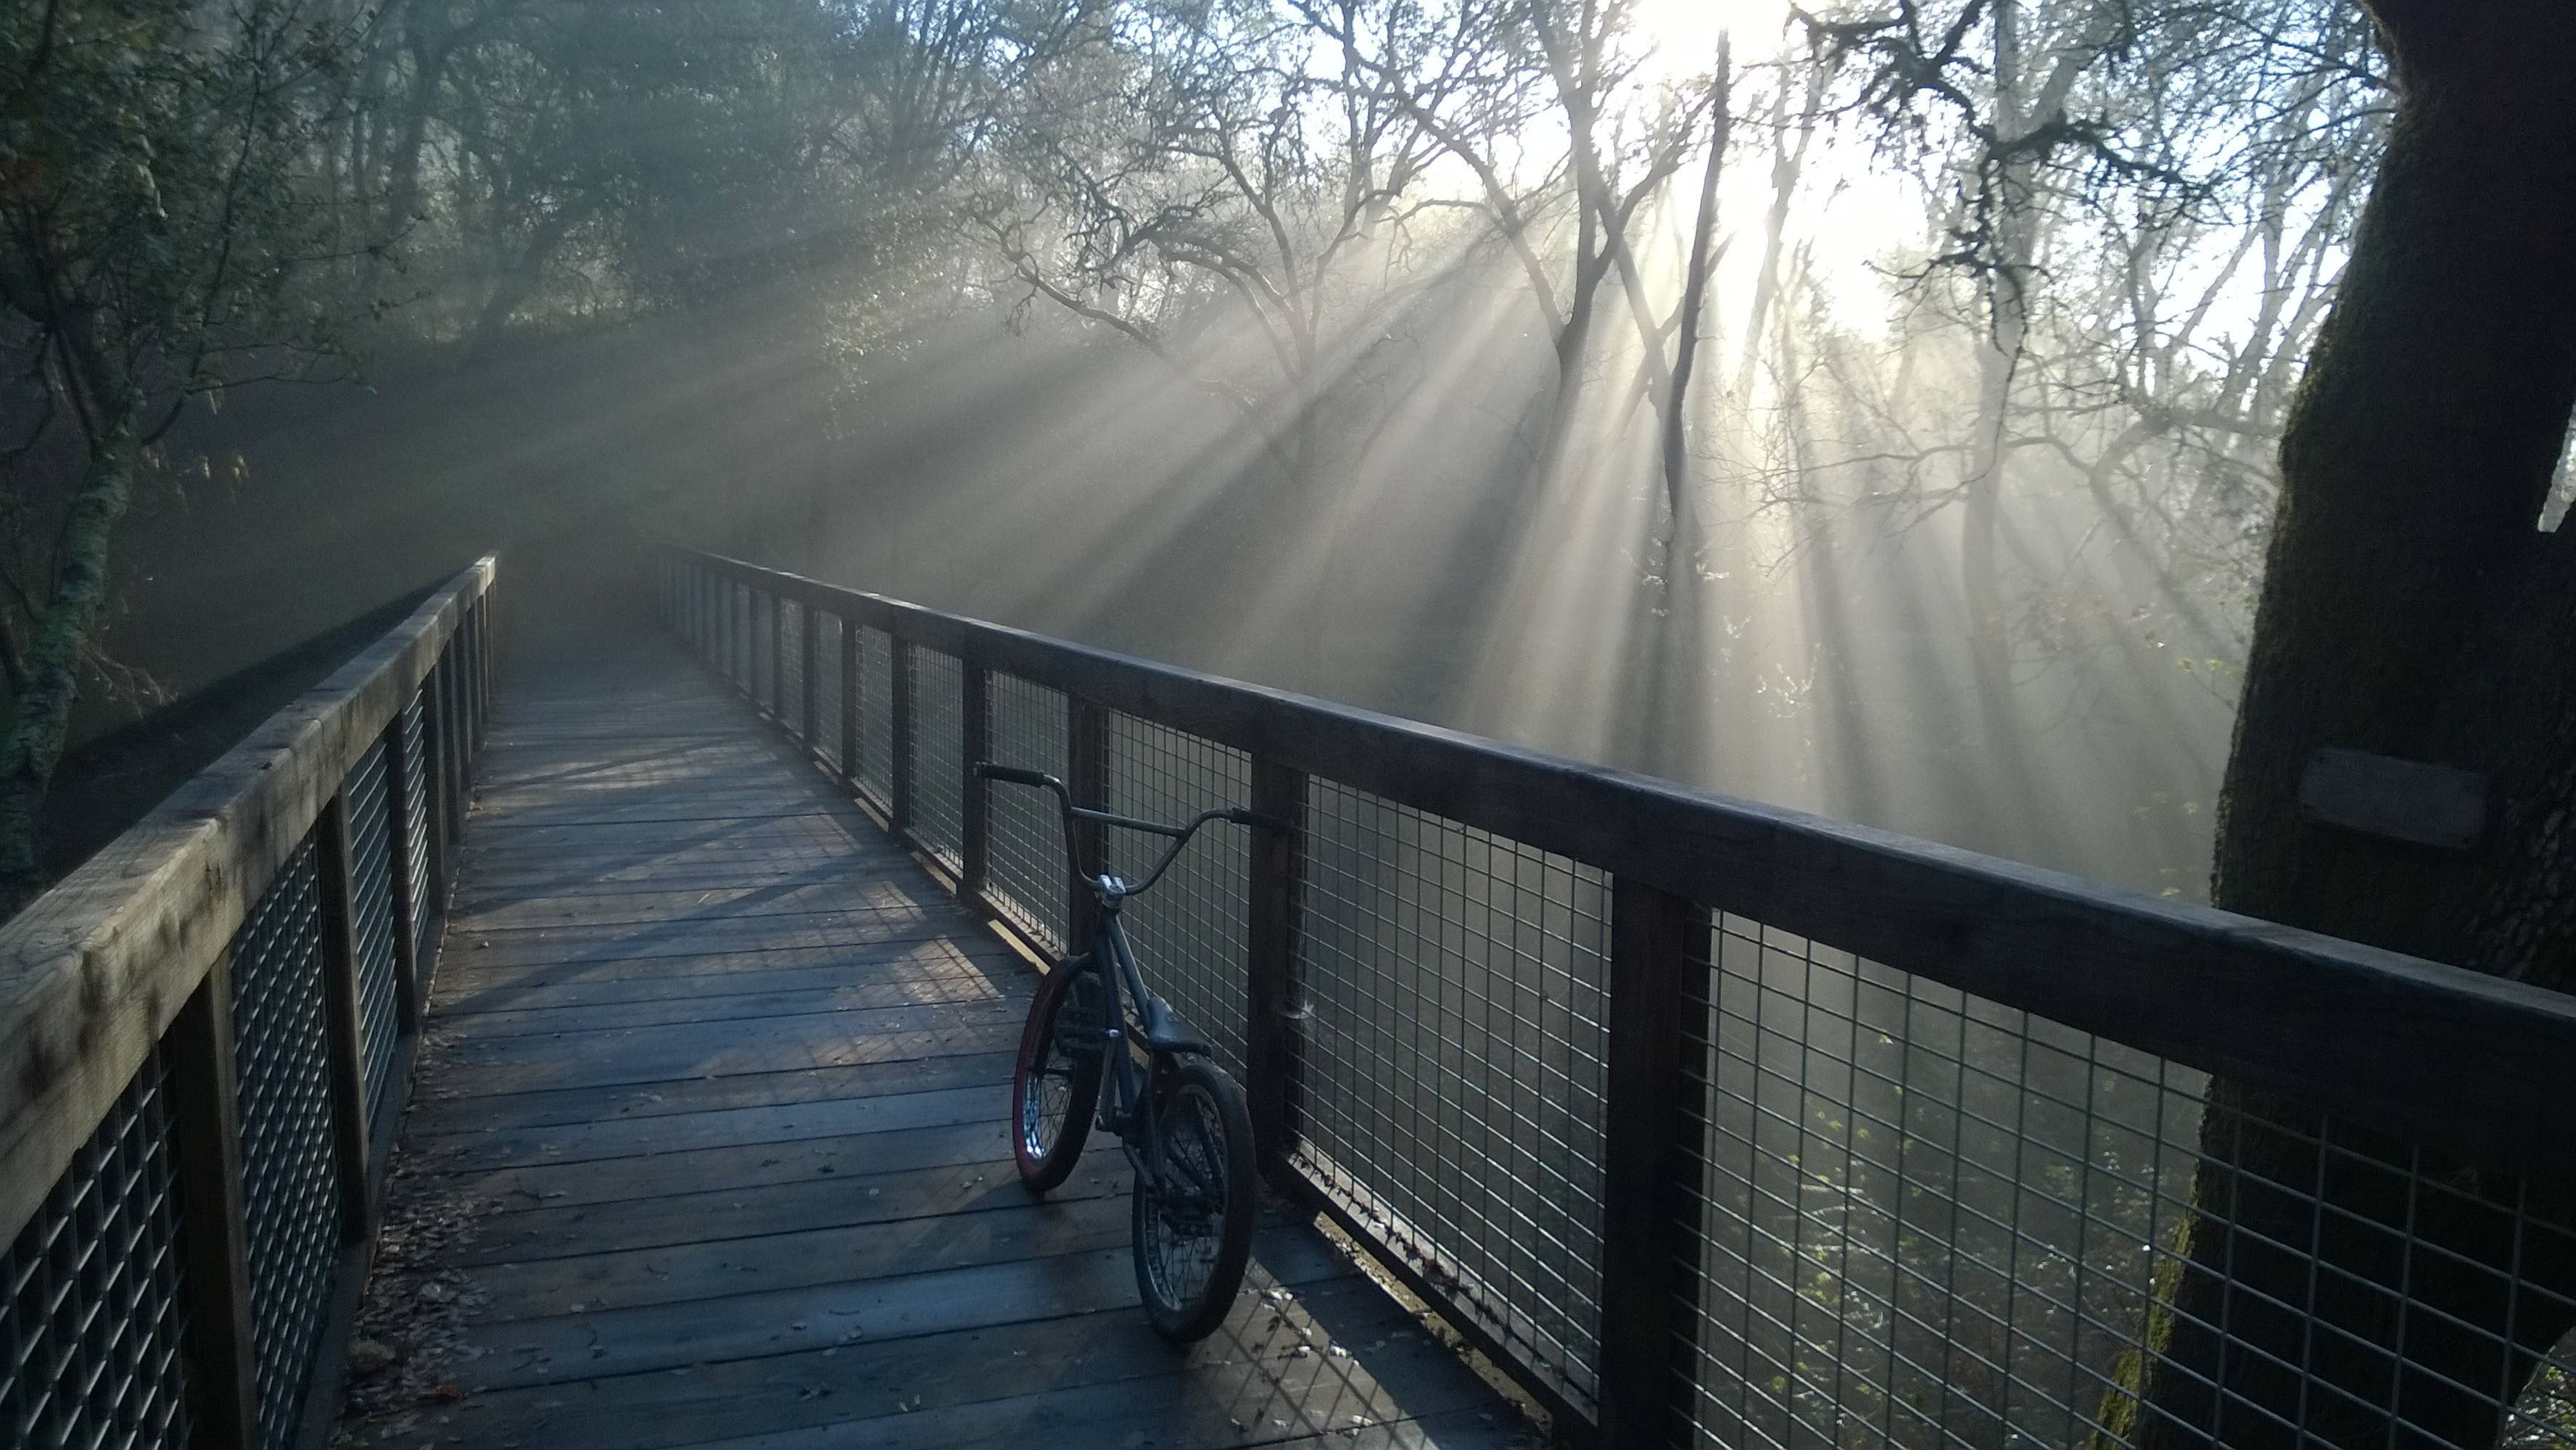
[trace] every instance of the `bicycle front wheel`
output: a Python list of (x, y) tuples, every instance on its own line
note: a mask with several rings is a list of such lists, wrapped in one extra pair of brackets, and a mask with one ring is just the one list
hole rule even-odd
[(1102, 995), (1096, 973), (1087, 961), (1059, 965), (1046, 976), (1031, 1004), (1016, 1062), (1011, 1116), (1016, 1164), (1025, 1187), (1041, 1194), (1061, 1184), (1073, 1170), (1091, 1127), (1101, 1080), (1105, 1028)]
[(1238, 1086), (1212, 1063), (1194, 1059), (1180, 1064), (1165, 1080), (1156, 1115), (1162, 1160), (1153, 1185), (1138, 1177), (1133, 1196), (1134, 1263), (1140, 1292), (1154, 1329), (1170, 1341), (1186, 1344), (1202, 1338), (1222, 1324), (1236, 1297), (1249, 1256), (1256, 1204), (1254, 1155), (1248, 1111)]

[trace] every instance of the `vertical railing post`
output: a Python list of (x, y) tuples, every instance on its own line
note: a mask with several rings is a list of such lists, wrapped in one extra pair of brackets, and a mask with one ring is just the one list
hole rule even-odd
[(330, 1096), (334, 1104), (335, 1152), (344, 1242), (362, 1242), (370, 1226), (367, 1102), (355, 930), (354, 865), (346, 789), (334, 795), (316, 825), (315, 844), (322, 937), (322, 962)]
[(1674, 1443), (1687, 1404), (1682, 1394), (1696, 1320), (1696, 1168), (1705, 1109), (1695, 1076), (1685, 1073), (1685, 1043), (1694, 1039), (1684, 978), (1710, 951), (1710, 917), (1704, 907), (1623, 876), (1612, 882), (1605, 1122), (1601, 1339), (1597, 1444), (1612, 1446)]
[(784, 671), (785, 653), (784, 636), (785, 602), (783, 594), (773, 587), (769, 594), (769, 660), (770, 676), (768, 704), (775, 718), (783, 725), (787, 722), (788, 709), (784, 691)]
[(257, 1442), (256, 1348), (245, 1224), (228, 960), (219, 958), (175, 1017), (167, 1038), (168, 1099), (174, 1147), (186, 1300), (185, 1335), (194, 1445), (203, 1450), (251, 1450)]
[[(1078, 696), (1068, 695), (1068, 790), (1075, 804), (1092, 809), (1107, 809), (1109, 804), (1110, 724), (1106, 708)], [(1072, 942), (1090, 941), (1099, 926), (1097, 899), (1084, 881), (1086, 874), (1104, 869), (1105, 832), (1096, 822), (1076, 822), (1070, 852), (1066, 919)]]
[(839, 653), (840, 725), (839, 758), (843, 780), (854, 785), (859, 778), (860, 630), (854, 618), (842, 617)]
[(1255, 1144), (1263, 1170), (1275, 1178), (1285, 1173), (1289, 1152), (1300, 1131), (1302, 1110), (1303, 996), (1298, 970), (1305, 851), (1303, 834), (1306, 778), (1303, 773), (1257, 756), (1252, 763), (1249, 808), (1286, 825), (1287, 829), (1253, 829), (1249, 842), (1248, 917), (1249, 992), (1246, 1055), (1247, 1094)]
[(417, 944), (422, 903), (414, 900), (411, 864), (413, 848), (408, 827), (408, 745), (404, 737), (402, 712), (398, 709), (384, 732), (388, 857), (394, 948), (395, 995), (399, 1030), (407, 1036), (418, 1031), (424, 1012), (420, 998)]
[(893, 829), (899, 834), (909, 831), (913, 817), (915, 713), (911, 643), (889, 631), (890, 675), (890, 791), (889, 814)]
[(808, 601), (799, 607), (800, 635), (801, 728), (799, 738), (809, 755), (819, 753), (821, 742), (817, 740), (819, 692), (819, 633), (815, 608)]
[(964, 777), (961, 783), (961, 844), (959, 897), (971, 904), (978, 902), (988, 875), (989, 783), (974, 776), (972, 766), (990, 755), (990, 674), (984, 667), (969, 660), (961, 660), (961, 725), (960, 768)]
[(462, 672), (452, 640), (442, 654), (441, 665), (447, 681), (441, 693), (445, 709), (442, 761), (446, 766), (445, 783), (448, 794), (446, 859), (452, 876), (459, 859), (471, 762), (467, 760), (468, 739), (462, 723), (465, 711)]

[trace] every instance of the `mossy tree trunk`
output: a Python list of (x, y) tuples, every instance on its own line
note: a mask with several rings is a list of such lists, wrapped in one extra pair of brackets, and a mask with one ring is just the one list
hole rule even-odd
[[(2394, 62), (2399, 103), (2381, 173), (2283, 439), (2283, 486), (2219, 824), (2214, 898), (2230, 909), (2560, 988), (2576, 986), (2576, 530), (2537, 528), (2576, 397), (2576, 9), (2564, 0), (2370, 0)], [(2571, 1222), (2565, 1191), (2445, 1157), (2442, 1145), (2400, 1143), (2224, 1080), (2210, 1087), (2183, 1266), (2150, 1330), (2163, 1353), (2110, 1408), (2136, 1445), (2491, 1444), (2539, 1355), (2576, 1324), (2576, 1259), (2560, 1226)], [(2346, 747), (2467, 768), (2492, 779), (2492, 829), (2477, 851), (2448, 856), (2304, 821), (2296, 798), (2302, 771), (2319, 747)]]

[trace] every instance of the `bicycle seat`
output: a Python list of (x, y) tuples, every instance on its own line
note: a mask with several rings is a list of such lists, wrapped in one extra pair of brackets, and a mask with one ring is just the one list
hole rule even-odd
[(1189, 1029), (1157, 998), (1148, 997), (1142, 1005), (1141, 1024), (1146, 1045), (1152, 1050), (1210, 1055), (1209, 1045), (1190, 1034)]

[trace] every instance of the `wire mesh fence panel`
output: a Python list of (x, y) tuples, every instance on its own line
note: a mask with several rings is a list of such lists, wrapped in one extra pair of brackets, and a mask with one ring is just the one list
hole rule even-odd
[(1609, 883), (1598, 871), (1323, 779), (1309, 779), (1301, 953), (1306, 1005), (1300, 1166), (1395, 1252), (1451, 1291), (1459, 1306), (1579, 1409), (1589, 1405), (1598, 1383)]
[(393, 909), (391, 831), (387, 746), (380, 740), (353, 769), (346, 787), (349, 814), (352, 906), (351, 934), (360, 1014), (362, 1064), (369, 1122), (376, 1121), (391, 1087), (399, 1027), (396, 997), (396, 926)]
[[(998, 913), (1053, 952), (1067, 951), (1066, 906), (1070, 872), (1060, 806), (1052, 793), (1021, 786), (988, 783), (986, 896)], [(997, 672), (990, 677), (990, 753), (996, 762), (1069, 779), (1070, 765), (1068, 705), (1064, 693)]]
[(2178, 1064), (1729, 915), (1714, 933), (1697, 1057), (1708, 1091), (1693, 1315), (1695, 1444), (1821, 1446), (2112, 1444), (2576, 1444), (2561, 1337), (2576, 1323), (2576, 1238), (2520, 1184), (2341, 1127), (2298, 1105), (2244, 1094)]
[(806, 621), (804, 609), (794, 601), (782, 601), (779, 615), (779, 679), (775, 709), (790, 734), (802, 740), (806, 725), (802, 712), (803, 688), (803, 659), (802, 636)]
[(246, 1239), (252, 1283), (259, 1434), (264, 1445), (280, 1450), (291, 1443), (331, 1292), (340, 1238), (324, 999), (320, 903), (314, 845), (308, 840), (281, 870), (243, 924), (232, 945), (233, 1002)]
[(860, 722), (857, 734), (858, 758), (848, 766), (852, 777), (880, 809), (890, 810), (893, 801), (892, 640), (883, 630), (861, 627), (858, 655), (859, 681), (857, 692)]
[[(1243, 1078), (1249, 1005), (1248, 916), (1248, 844), (1244, 828), (1219, 822), (1201, 830), (1151, 892), (1122, 907), (1122, 919), (1146, 981), (1212, 1047), (1214, 1058), (1240, 1082)], [(1210, 808), (1244, 806), (1249, 800), (1250, 758), (1241, 751), (1121, 713), (1109, 721), (1108, 803), (1113, 812), (1177, 825)], [(1106, 834), (1109, 865), (1133, 879), (1150, 869), (1167, 841), (1111, 828)]]
[[(405, 858), (416, 960), (426, 962), (430, 959), (431, 933), (436, 913), (430, 898), (431, 860), (431, 813), (426, 701), (428, 688), (424, 684), (405, 702), (400, 719), (403, 770), (401, 789)], [(425, 998), (428, 982), (418, 984)]]
[(13, 1240), (0, 1281), (0, 1444), (28, 1447), (179, 1447), (190, 1442), (183, 1350), (184, 1322), (181, 1251), (164, 1063), (156, 1048)]
[(935, 858), (953, 870), (961, 869), (963, 858), (964, 746), (963, 671), (956, 657), (915, 646), (910, 652), (912, 675), (912, 831)]
[(825, 760), (837, 762), (841, 746), (841, 637), (845, 624), (838, 616), (818, 611), (810, 616), (817, 640), (813, 653), (817, 676), (814, 687), (815, 723), (811, 739), (806, 742), (808, 749)]

